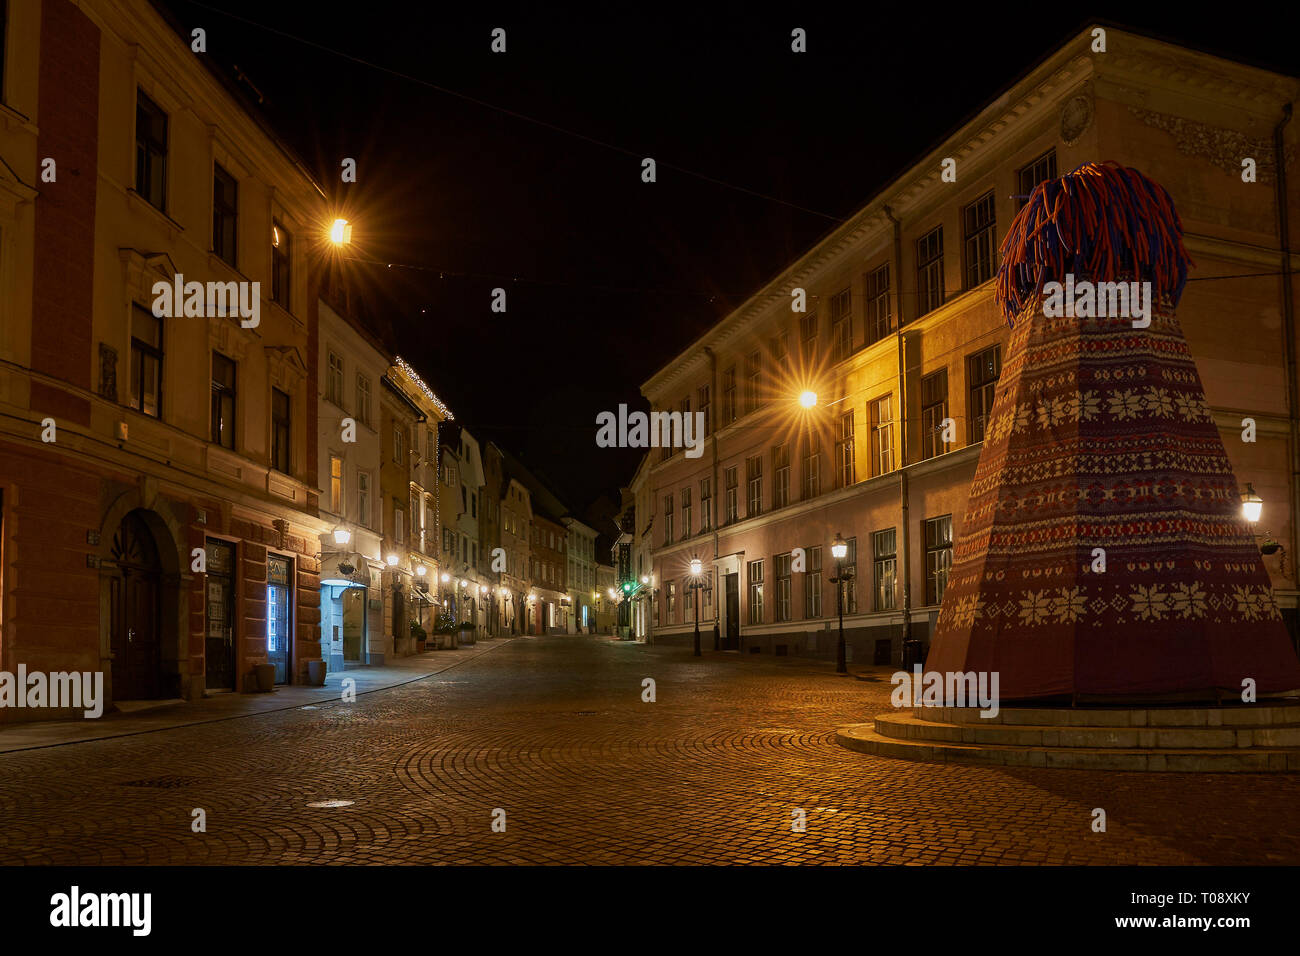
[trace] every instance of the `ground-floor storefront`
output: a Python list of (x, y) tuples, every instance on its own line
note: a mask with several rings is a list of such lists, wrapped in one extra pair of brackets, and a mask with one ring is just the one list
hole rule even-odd
[[(195, 699), (209, 694), (305, 681), (306, 661), (320, 658), (318, 552), (310, 518), (267, 502), (233, 502), (162, 479), (139, 475), (53, 453), (34, 455), (25, 447), (0, 443), (0, 669), (13, 671), (21, 664), (30, 672), (102, 672), (107, 702), (149, 699)], [(0, 718), (48, 719), (61, 713), (6, 710)]]

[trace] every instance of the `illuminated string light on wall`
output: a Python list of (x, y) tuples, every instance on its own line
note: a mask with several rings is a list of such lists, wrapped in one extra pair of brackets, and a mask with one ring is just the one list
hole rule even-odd
[(454, 420), (454, 415), (450, 410), (436, 395), (413, 368), (401, 357), (397, 356), (394, 363), (420, 388), (423, 393), (435, 406), (448, 422)]

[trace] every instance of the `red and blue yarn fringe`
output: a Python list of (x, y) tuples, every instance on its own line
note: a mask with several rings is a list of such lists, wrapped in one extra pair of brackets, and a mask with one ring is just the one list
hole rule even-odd
[(1107, 161), (1084, 164), (1065, 176), (1039, 184), (1012, 223), (1002, 245), (996, 289), (998, 302), (1010, 326), (1022, 311), (1039, 300), (1046, 282), (1062, 282), (1069, 272), (1079, 281), (1151, 281), (1154, 295), (1168, 297), (1176, 306), (1186, 283), (1190, 259), (1183, 245), (1181, 221), (1166, 190), (1134, 169)]

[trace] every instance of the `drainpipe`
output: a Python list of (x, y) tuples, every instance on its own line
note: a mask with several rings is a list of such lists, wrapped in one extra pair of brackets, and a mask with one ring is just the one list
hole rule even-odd
[(720, 500), (718, 480), (719, 470), (718, 448), (714, 409), (720, 396), (717, 391), (717, 359), (716, 354), (711, 347), (705, 346), (704, 350), (710, 361), (710, 384), (709, 433), (711, 440), (712, 468), (711, 489), (711, 510), (710, 519), (714, 550), (714, 628), (715, 650), (719, 648), (720, 630), (720, 609), (723, 592), (717, 566), (719, 554), (719, 540), (717, 512)]
[(911, 662), (909, 655), (914, 653), (911, 614), (911, 602), (910, 515), (908, 475), (906, 471), (908, 460), (906, 401), (905, 340), (903, 330), (905, 319), (901, 285), (902, 240), (901, 235), (901, 221), (894, 216), (888, 205), (882, 209), (893, 226), (893, 282), (897, 321), (898, 363), (898, 379), (900, 434), (899, 488), (901, 517), (901, 579), (903, 623), (903, 640), (902, 649), (904, 666)]
[[(1291, 102), (1283, 106), (1283, 117), (1274, 129), (1274, 145), (1277, 174), (1276, 190), (1282, 267), (1282, 300), (1288, 398), (1290, 458), (1291, 523), (1292, 555), (1300, 559), (1300, 438), (1300, 410), (1297, 399), (1296, 346), (1289, 227), (1288, 191), (1286, 181), (1285, 150), (1285, 128), (1291, 120), (1293, 109)], [(1293, 575), (1300, 586), (1300, 574), (1295, 569), (1295, 559), (1293, 558)]]

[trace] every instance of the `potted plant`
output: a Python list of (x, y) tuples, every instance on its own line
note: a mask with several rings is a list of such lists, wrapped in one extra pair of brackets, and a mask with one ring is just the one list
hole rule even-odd
[(470, 621), (461, 621), (458, 626), (458, 643), (461, 645), (469, 645), (475, 643), (475, 633), (474, 624)]
[(422, 627), (418, 621), (412, 620), (409, 624), (410, 634), (414, 641), (416, 653), (422, 653), (426, 650), (427, 631)]
[(454, 618), (449, 612), (445, 611), (440, 612), (434, 626), (434, 632), (438, 639), (438, 646), (443, 646), (454, 647), (458, 628)]

